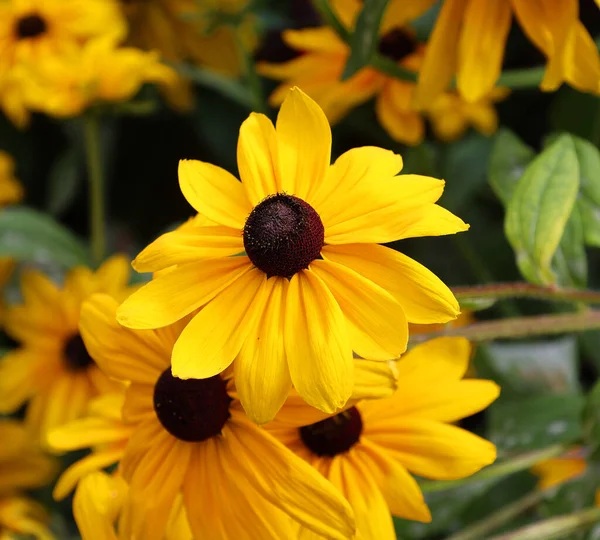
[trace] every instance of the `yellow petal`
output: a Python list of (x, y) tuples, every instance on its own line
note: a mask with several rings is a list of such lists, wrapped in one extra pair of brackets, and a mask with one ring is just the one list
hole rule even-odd
[(251, 204), (256, 205), (268, 196), (279, 192), (277, 173), (278, 169), (277, 140), (275, 129), (270, 119), (263, 114), (251, 113), (249, 117), (241, 124), (237, 148), (237, 162), (242, 183)]
[(387, 82), (377, 98), (375, 108), (378, 121), (391, 137), (397, 141), (411, 146), (418, 145), (423, 139), (425, 135), (425, 123), (420, 114), (407, 105), (399, 106), (398, 102), (412, 100), (415, 93), (415, 84), (394, 80)]
[(397, 390), (397, 374), (396, 361), (384, 362), (361, 359), (355, 359), (355, 385), (352, 394), (351, 400), (374, 399), (378, 399), (390, 397)]
[(235, 381), (240, 400), (248, 416), (257, 424), (263, 424), (273, 419), (287, 398), (291, 385), (290, 375), (285, 356), (283, 328), (284, 301), (286, 296), (287, 282), (285, 278), (274, 277), (267, 281), (267, 291), (268, 299), (256, 331), (247, 337), (234, 364)]
[[(372, 182), (379, 182), (384, 178), (392, 178), (399, 173), (403, 165), (402, 156), (395, 154), (391, 151), (376, 147), (367, 146), (352, 149), (344, 153), (329, 167), (326, 177), (319, 188), (314, 191), (309, 202), (318, 212), (326, 228), (339, 222), (343, 217), (338, 213), (349, 210), (345, 207), (360, 202), (361, 198), (352, 199), (355, 189), (359, 186), (372, 186)], [(342, 205), (339, 197), (343, 198)]]
[(128, 328), (143, 329), (160, 328), (176, 321), (208, 302), (227, 286), (250, 270), (251, 264), (247, 257), (242, 256), (208, 260), (182, 266), (156, 278), (131, 295), (117, 310), (117, 321)]
[(161, 236), (141, 251), (131, 265), (139, 272), (154, 272), (175, 265), (180, 265), (196, 262), (201, 259), (225, 257), (238, 254), (244, 251), (242, 235), (238, 229), (222, 226), (191, 227), (185, 229), (172, 231)]
[(346, 318), (347, 328), (353, 350), (361, 357), (376, 360), (388, 360), (397, 357), (406, 350), (408, 338), (408, 324), (402, 307), (391, 295), (373, 282), (354, 271), (336, 262), (315, 260), (309, 267), (319, 277), (334, 296)]
[(580, 91), (587, 92), (598, 93), (598, 81), (600, 78), (600, 56), (596, 44), (581, 21), (577, 21), (573, 38), (570, 42), (570, 58), (568, 58), (566, 66), (567, 74), (567, 82)]
[(16, 349), (5, 354), (0, 361), (0, 413), (7, 414), (15, 411), (21, 407), (24, 403), (39, 391), (38, 384), (35, 382), (39, 380), (40, 365), (43, 360), (39, 354), (34, 351), (25, 348), (23, 349)]
[(328, 413), (332, 413), (344, 406), (351, 394), (353, 386), (353, 363), (351, 346), (343, 313), (332, 294), (320, 278), (309, 270), (295, 274), (291, 279), (288, 289), (284, 322), (284, 334), (286, 353), (292, 381), (299, 394), (311, 405)]
[[(231, 437), (228, 441), (238, 474), (247, 478), (259, 494), (303, 525), (329, 539), (345, 540), (353, 536), (354, 526), (352, 512), (348, 504), (337, 490), (313, 468), (265, 432), (246, 421), (237, 421), (231, 430)], [(269, 463), (268, 469), (263, 465)]]
[(446, 0), (442, 6), (432, 33), (429, 38), (424, 60), (419, 75), (415, 99), (418, 108), (426, 108), (431, 105), (437, 96), (446, 89), (453, 75), (456, 71), (460, 30), (467, 4), (467, 0)]
[[(407, 256), (392, 249), (374, 244), (349, 244), (341, 246), (327, 246), (321, 251), (324, 258), (346, 266), (390, 293), (397, 301), (409, 322), (422, 324), (447, 322), (457, 317), (460, 312), (459, 304), (450, 290), (439, 278), (426, 268)], [(397, 321), (390, 322), (397, 325)]]
[(327, 118), (319, 106), (301, 90), (295, 87), (290, 90), (280, 109), (277, 119), (276, 126), (278, 145), (280, 190), (289, 194), (294, 195), (306, 200), (310, 192), (323, 182), (330, 163), (331, 143), (331, 132)]
[(425, 478), (445, 480), (462, 478), (472, 475), (483, 467), (494, 462), (496, 458), (496, 449), (493, 444), (467, 431), (455, 426), (419, 418), (398, 418), (394, 425), (384, 430), (377, 427), (376, 422), (366, 426), (363, 432), (364, 437), (389, 450), (393, 456), (411, 472)]
[(127, 284), (131, 272), (130, 259), (124, 255), (117, 254), (106, 260), (96, 272), (95, 276), (102, 291), (112, 295), (118, 295)]
[(93, 417), (89, 417), (79, 419), (53, 430), (48, 434), (47, 441), (48, 445), (55, 451), (65, 451), (79, 449), (121, 441), (127, 439), (130, 429), (114, 421), (103, 418)]
[(283, 40), (286, 44), (294, 49), (302, 51), (315, 52), (333, 54), (348, 54), (348, 47), (338, 36), (333, 29), (326, 27), (319, 27), (315, 28), (305, 28), (301, 30), (294, 30), (290, 29), (286, 30), (282, 33)]
[(260, 270), (253, 268), (241, 276), (216, 296), (210, 303), (197, 313), (182, 332), (173, 349), (172, 362), (172, 371), (174, 376), (184, 379), (193, 378), (207, 378), (218, 374), (228, 367), (239, 352), (244, 341), (253, 330), (266, 302), (266, 275)]
[(242, 185), (238, 180), (225, 170), (208, 163), (192, 160), (182, 160), (179, 164), (179, 182), (182, 193), (195, 210), (220, 225), (242, 230), (246, 219), (252, 209)]
[(396, 28), (404, 26), (420, 16), (436, 3), (436, 0), (412, 0), (409, 2), (402, 0), (391, 0), (384, 14), (382, 24), (381, 33), (385, 33)]
[(531, 468), (531, 472), (540, 478), (538, 486), (541, 489), (546, 489), (560, 484), (584, 473), (587, 467), (586, 462), (584, 458), (574, 458), (560, 457), (545, 460), (536, 464)]
[(504, 51), (512, 19), (511, 3), (504, 0), (486, 0), (486, 2), (470, 1), (466, 8), (459, 45), (459, 64), (457, 76), (457, 87), (463, 97), (470, 102), (475, 102), (485, 97), (492, 89), (501, 73)]

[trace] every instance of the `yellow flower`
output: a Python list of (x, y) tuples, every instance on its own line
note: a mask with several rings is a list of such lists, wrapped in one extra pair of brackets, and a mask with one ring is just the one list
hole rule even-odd
[(49, 57), (71, 53), (92, 37), (109, 35), (115, 38), (123, 37), (126, 30), (125, 22), (115, 0), (5, 0), (0, 3), (0, 105), (15, 124), (22, 128), (28, 123), (29, 115), (26, 104), (23, 100), (21, 88), (27, 77), (19, 73), (19, 65), (24, 62), (33, 65), (37, 65)]
[[(425, 124), (422, 113), (418, 111), (413, 104), (416, 87), (414, 83), (390, 77), (372, 68), (363, 68), (345, 82), (340, 79), (350, 54), (350, 47), (340, 39), (332, 29), (324, 27), (299, 30), (288, 30), (283, 33), (283, 39), (290, 47), (301, 52), (301, 56), (282, 64), (259, 64), (258, 69), (263, 75), (284, 81), (269, 98), (272, 105), (280, 105), (290, 86), (296, 85), (302, 88), (321, 106), (332, 123), (339, 121), (353, 108), (375, 96), (376, 100), (375, 109), (378, 120), (391, 137), (400, 142), (411, 145), (419, 144), (425, 136)], [(498, 123), (497, 115), (492, 103), (506, 97), (507, 91), (495, 90), (475, 104), (466, 103), (454, 93), (443, 94), (425, 114), (432, 122), (436, 136), (444, 140), (452, 140), (459, 137), (471, 125), (485, 134), (494, 133)], [(382, 21), (379, 51), (405, 69), (417, 73), (421, 67), (426, 50), (424, 46), (418, 43), (412, 31), (404, 27), (407, 17), (402, 17), (390, 6)], [(361, 4), (355, 0), (338, 0), (334, 4), (342, 20), (349, 28), (353, 28)]]
[(46, 485), (52, 478), (55, 472), (55, 465), (36, 445), (30, 434), (23, 425), (14, 420), (2, 419), (0, 423), (0, 538), (12, 539), (14, 535), (30, 535), (39, 540), (49, 540), (53, 538), (47, 527), (48, 519), (43, 509), (35, 502), (19, 495), (19, 490), (37, 488)]
[(469, 476), (495, 460), (496, 450), (493, 444), (450, 423), (484, 409), (499, 395), (499, 389), (494, 382), (481, 380), (462, 380), (469, 362), (470, 346), (464, 338), (438, 338), (412, 349), (398, 361), (398, 389), (391, 398), (372, 401), (364, 401), (341, 413), (308, 425), (297, 422), (298, 411), (288, 411), (285, 404), (276, 420), (264, 427), (332, 482), (347, 498), (355, 512), (358, 536), (366, 540), (392, 540), (396, 538), (390, 513), (399, 517), (426, 522), (432, 519), (418, 485), (410, 473), (426, 478), (449, 480)]
[(1, 150), (0, 151), (0, 207), (20, 202), (23, 196), (23, 190), (21, 185), (14, 175), (15, 165), (13, 158), (7, 153)]
[(205, 379), (219, 374), (233, 362), (240, 400), (249, 416), (260, 424), (272, 419), (285, 400), (292, 384), (308, 403), (327, 412), (336, 412), (346, 403), (354, 386), (352, 350), (365, 359), (386, 360), (399, 356), (407, 348), (407, 321), (419, 323), (445, 322), (458, 316), (459, 306), (451, 291), (429, 270), (403, 254), (377, 244), (404, 238), (457, 233), (468, 228), (459, 218), (435, 204), (443, 192), (443, 181), (416, 175), (397, 175), (402, 166), (401, 156), (373, 146), (349, 150), (330, 166), (331, 131), (323, 111), (297, 87), (290, 92), (279, 112), (276, 129), (265, 115), (253, 114), (241, 125), (238, 146), (238, 164), (242, 182), (218, 167), (198, 161), (180, 161), (179, 172), (180, 187), (187, 201), (215, 225), (166, 233), (140, 253), (133, 264), (138, 271), (155, 271), (177, 265), (137, 291), (119, 308), (118, 319), (125, 326), (138, 329), (161, 328), (201, 308), (185, 328), (173, 349), (173, 373), (176, 377)]
[(41, 111), (53, 116), (66, 117), (79, 115), (87, 108), (96, 104), (121, 102), (131, 99), (145, 83), (155, 83), (173, 88), (178, 82), (178, 77), (173, 70), (160, 62), (157, 53), (145, 52), (134, 48), (118, 47), (112, 39), (99, 38), (91, 41), (71, 54), (48, 57), (42, 62), (31, 67), (30, 79), (25, 86), (28, 95), (30, 108)]
[(172, 348), (186, 321), (153, 331), (133, 331), (120, 326), (115, 319), (118, 302), (106, 295), (96, 295), (82, 307), (81, 332), (92, 357), (108, 375), (128, 383), (122, 419), (134, 429), (120, 464), (120, 471), (130, 487), (127, 504), (131, 519), (127, 520), (125, 536), (148, 539), (161, 538), (173, 504), (180, 494), (194, 535), (199, 538), (243, 538), (278, 539), (287, 537), (292, 520), (327, 538), (342, 540), (353, 536), (354, 526), (350, 508), (334, 488), (306, 464), (247, 418), (237, 398), (230, 372), (201, 380), (182, 380), (171, 375), (170, 360)]
[[(73, 513), (83, 540), (117, 540), (121, 528), (119, 524), (122, 520), (126, 520), (128, 516), (122, 516), (122, 512), (126, 502), (128, 493), (128, 487), (125, 481), (119, 476), (110, 476), (101, 472), (94, 472), (86, 476), (79, 485), (75, 494), (73, 502)], [(194, 540), (191, 531), (180, 501), (174, 506), (165, 530), (164, 540)]]
[[(420, 72), (418, 88), (416, 97), (418, 106), (428, 108), (456, 75), (458, 92), (469, 102), (477, 102), (489, 94), (500, 76), (505, 47), (512, 20), (514, 16), (528, 38), (547, 58), (546, 70), (540, 89), (547, 91), (555, 90), (565, 81), (578, 89), (587, 92), (599, 93), (600, 59), (596, 45), (578, 17), (579, 5), (578, 0), (490, 0), (483, 2), (476, 0), (445, 0), (443, 4), (429, 40), (426, 56)], [(407, 21), (421, 14), (434, 4), (436, 0), (420, 0), (416, 2), (407, 2), (403, 0), (392, 0), (390, 6), (400, 17)]]
[(84, 267), (75, 267), (66, 277), (64, 287), (60, 289), (44, 275), (36, 271), (25, 271), (21, 277), (23, 304), (8, 308), (5, 323), (5, 331), (22, 345), (6, 354), (0, 362), (0, 412), (8, 413), (16, 410), (28, 402), (26, 421), (31, 429), (44, 439), (49, 430), (79, 417), (84, 413), (91, 398), (99, 394), (115, 389), (116, 384), (101, 372), (88, 353), (78, 331), (79, 317), (82, 302), (92, 293), (103, 291), (123, 300), (127, 293), (128, 266), (126, 257), (116, 256), (108, 260), (96, 273)]
[(249, 0), (205, 0), (201, 3), (194, 0), (121, 0), (130, 28), (129, 41), (132, 45), (148, 50), (158, 49), (163, 58), (171, 62), (191, 61), (227, 75), (238, 76), (243, 68), (236, 40), (240, 40), (247, 50), (252, 50), (257, 43), (255, 23), (252, 17), (246, 15), (241, 25), (236, 30), (226, 25), (218, 25), (216, 18), (223, 15), (230, 16), (237, 14), (247, 6)]

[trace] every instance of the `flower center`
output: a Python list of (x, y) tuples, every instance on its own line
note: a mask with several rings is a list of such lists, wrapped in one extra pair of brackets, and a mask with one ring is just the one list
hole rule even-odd
[(379, 53), (397, 62), (402, 60), (414, 52), (417, 48), (418, 43), (410, 33), (400, 28), (395, 28), (390, 31), (380, 38), (378, 49)]
[(334, 416), (313, 424), (300, 428), (300, 437), (303, 442), (311, 451), (319, 456), (333, 457), (347, 451), (355, 444), (359, 441), (363, 426), (361, 416), (357, 408), (353, 407)]
[(21, 39), (34, 38), (46, 32), (47, 28), (46, 23), (42, 17), (36, 14), (32, 14), (27, 16), (26, 16), (19, 19), (16, 25), (16, 34), (20, 40)]
[(231, 399), (227, 393), (225, 381), (219, 375), (204, 379), (193, 379), (183, 380), (172, 376), (170, 367), (162, 373), (157, 381), (154, 390), (154, 408), (157, 416), (163, 427), (172, 435), (181, 440), (189, 442), (200, 442), (220, 434), (223, 427), (230, 416), (229, 409)]
[(88, 352), (80, 334), (74, 334), (66, 343), (64, 351), (67, 367), (73, 371), (83, 371), (95, 363), (94, 361)]
[(278, 193), (267, 198), (258, 204), (252, 211), (246, 221), (243, 232), (245, 251), (254, 265), (267, 274), (267, 277), (278, 276), (290, 278), (300, 270), (308, 268), (309, 264), (319, 256), (324, 243), (324, 226), (318, 213), (306, 202), (295, 196)]

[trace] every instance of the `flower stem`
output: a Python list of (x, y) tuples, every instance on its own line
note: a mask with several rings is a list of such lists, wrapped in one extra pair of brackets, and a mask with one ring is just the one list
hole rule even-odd
[(556, 444), (543, 449), (526, 453), (505, 461), (488, 466), (472, 476), (462, 479), (446, 481), (428, 481), (420, 484), (421, 490), (425, 493), (443, 491), (470, 483), (493, 479), (499, 479), (505, 476), (519, 472), (529, 468), (536, 463), (540, 461), (561, 455), (572, 445), (568, 444)]
[(588, 528), (600, 521), (600, 508), (590, 508), (571, 514), (548, 519), (540, 522), (529, 525), (508, 533), (492, 537), (490, 540), (552, 540), (565, 537), (572, 533)]
[(534, 491), (492, 513), (485, 518), (472, 524), (456, 534), (450, 536), (445, 540), (478, 540), (487, 537), (492, 532), (538, 503), (551, 491), (555, 490), (555, 486), (544, 490)]
[(105, 212), (102, 165), (100, 144), (99, 119), (96, 112), (90, 110), (83, 116), (85, 147), (89, 186), (89, 210), (91, 245), (92, 257), (95, 264), (100, 264), (104, 257), (106, 249), (105, 234)]

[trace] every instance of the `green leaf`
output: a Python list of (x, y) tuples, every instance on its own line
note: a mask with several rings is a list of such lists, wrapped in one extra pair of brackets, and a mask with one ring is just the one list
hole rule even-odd
[(376, 51), (379, 41), (379, 29), (383, 15), (387, 6), (388, 0), (364, 0), (364, 5), (361, 12), (358, 16), (354, 32), (350, 38), (351, 53), (346, 64), (343, 75), (343, 80), (348, 79), (362, 68), (368, 65)]
[(520, 272), (531, 282), (542, 285), (551, 285), (558, 283), (558, 278), (551, 267), (552, 259), (558, 247), (568, 219), (574, 206), (579, 186), (579, 170), (577, 157), (572, 139), (569, 135), (563, 135), (533, 160), (518, 183), (508, 204), (505, 222), (505, 233), (515, 252)]
[(587, 257), (584, 244), (584, 233), (581, 215), (577, 206), (575, 206), (567, 222), (559, 245), (553, 257), (551, 266), (554, 273), (557, 277), (556, 281), (558, 285), (584, 288), (587, 284)]
[[(544, 518), (571, 513), (589, 507), (593, 505), (597, 487), (600, 485), (600, 470), (597, 465), (590, 463), (583, 474), (559, 486), (554, 492), (549, 494), (544, 500), (540, 506), (540, 512)], [(583, 451), (580, 457), (584, 457)]]
[(489, 182), (493, 190), (502, 203), (506, 206), (512, 197), (514, 191), (526, 168), (535, 156), (534, 150), (521, 141), (516, 135), (506, 128), (502, 128), (497, 133), (494, 139), (490, 157), (489, 168)]
[(68, 209), (77, 193), (80, 178), (79, 173), (79, 167), (80, 161), (78, 151), (73, 147), (71, 147), (59, 157), (51, 171), (48, 183), (48, 190), (47, 211), (54, 216), (58, 216)]
[(487, 355), (485, 359), (488, 367), (493, 371), (494, 379), (502, 388), (503, 396), (507, 396), (509, 392), (525, 396), (544, 393), (559, 394), (572, 394), (580, 391), (580, 385), (578, 379), (578, 360), (577, 342), (574, 336), (568, 336), (557, 339), (544, 341), (524, 342), (493, 342), (487, 345)]
[(89, 264), (88, 254), (85, 246), (69, 231), (50, 217), (33, 209), (15, 206), (4, 210), (0, 213), (0, 256), (9, 256), (19, 261), (57, 264), (67, 268), (82, 264)]
[(584, 438), (591, 451), (591, 457), (596, 460), (600, 460), (600, 381), (598, 381), (588, 395), (583, 414)]
[(592, 246), (600, 247), (600, 151), (590, 142), (581, 138), (572, 136), (579, 164), (580, 180), (579, 196), (577, 204), (582, 222), (583, 233), (585, 238), (585, 243)]
[(519, 399), (509, 396), (504, 399), (500, 399), (488, 408), (489, 428), (487, 438), (497, 445), (499, 452), (516, 452), (543, 448), (554, 444), (574, 441), (582, 435), (581, 415), (585, 402), (583, 395), (576, 394), (542, 395)]

